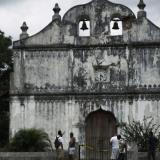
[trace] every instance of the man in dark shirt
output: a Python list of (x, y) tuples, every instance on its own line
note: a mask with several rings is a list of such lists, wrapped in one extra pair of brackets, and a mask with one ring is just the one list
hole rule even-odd
[(151, 160), (151, 156), (153, 160), (155, 160), (156, 148), (158, 141), (156, 137), (154, 136), (152, 130), (149, 134), (148, 147), (148, 160)]

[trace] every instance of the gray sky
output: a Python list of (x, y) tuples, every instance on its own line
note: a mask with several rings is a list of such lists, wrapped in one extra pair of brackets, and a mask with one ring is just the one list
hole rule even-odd
[[(13, 36), (13, 40), (17, 40), (19, 37), (20, 32), (21, 34), (20, 26), (22, 25), (23, 21), (26, 21), (29, 28), (28, 32), (30, 36), (31, 35), (36, 33), (45, 27), (52, 19), (53, 12), (52, 10), (54, 6), (54, 4), (58, 2), (61, 9), (60, 15), (61, 13), (62, 17), (66, 11), (72, 7), (72, 6), (82, 4), (90, 1), (92, 0), (0, 0), (0, 30), (4, 31), (7, 35)], [(147, 17), (155, 24), (160, 27), (160, 0), (144, 0), (146, 6), (145, 10), (147, 11)], [(137, 5), (139, 2), (139, 0), (110, 0), (111, 2), (120, 3), (129, 7), (136, 15), (138, 10)]]

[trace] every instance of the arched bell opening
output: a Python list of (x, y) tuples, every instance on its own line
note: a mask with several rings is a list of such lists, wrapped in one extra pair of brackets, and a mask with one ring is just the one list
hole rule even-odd
[(123, 29), (122, 19), (120, 15), (119, 14), (116, 14), (112, 15), (110, 23), (110, 35), (113, 36), (122, 35)]
[(78, 23), (78, 35), (81, 37), (86, 37), (90, 36), (90, 28), (91, 26), (89, 17), (85, 15), (81, 16), (80, 17)]

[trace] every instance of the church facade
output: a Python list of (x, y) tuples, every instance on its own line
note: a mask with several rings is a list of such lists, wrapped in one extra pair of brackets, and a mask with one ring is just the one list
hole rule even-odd
[[(12, 137), (20, 128), (40, 128), (46, 130), (53, 143), (58, 130), (64, 131), (65, 148), (67, 148), (69, 137), (71, 130), (80, 144), (88, 144), (92, 143), (100, 138), (108, 139), (118, 131), (118, 124), (122, 122), (127, 122), (135, 120), (143, 121), (144, 118), (153, 117), (155, 123), (160, 124), (160, 28), (155, 25), (147, 18), (147, 14), (145, 10), (145, 3), (141, 0), (138, 5), (139, 10), (136, 16), (128, 7), (110, 2), (107, 0), (93, 0), (86, 4), (75, 6), (67, 11), (63, 17), (59, 15), (60, 9), (57, 3), (53, 9), (54, 14), (50, 23), (38, 33), (32, 36), (28, 36), (26, 22), (21, 26), (22, 32), (19, 41), (14, 41), (14, 71), (12, 74), (10, 89), (10, 133)], [(114, 30), (118, 30), (121, 32), (113, 34)]]

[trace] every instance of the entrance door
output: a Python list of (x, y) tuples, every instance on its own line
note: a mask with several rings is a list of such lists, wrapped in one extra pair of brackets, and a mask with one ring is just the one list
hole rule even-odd
[(106, 112), (101, 109), (99, 110), (94, 112), (89, 115), (86, 119), (86, 159), (95, 160), (109, 160), (110, 158), (111, 147), (109, 142), (111, 137), (117, 132), (116, 125), (116, 120), (114, 116), (111, 112)]

